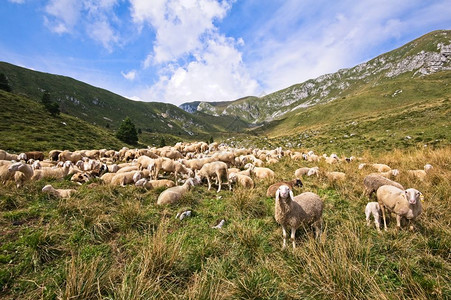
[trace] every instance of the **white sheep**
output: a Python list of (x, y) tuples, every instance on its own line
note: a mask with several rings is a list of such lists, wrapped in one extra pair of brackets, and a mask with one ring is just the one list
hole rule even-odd
[(384, 223), (384, 230), (387, 231), (385, 211), (385, 208), (396, 214), (397, 228), (401, 228), (401, 220), (404, 218), (408, 220), (410, 224), (410, 230), (414, 229), (412, 221), (416, 220), (422, 212), (422, 207), (421, 202), (423, 198), (422, 193), (415, 189), (411, 188), (404, 190), (398, 188), (390, 185), (383, 185), (377, 191), (377, 199), (381, 209)]
[[(9, 166), (8, 171), (13, 174), (14, 174), (14, 177), (16, 184), (17, 187), (21, 187), (24, 183), (26, 181), (30, 181), (34, 174), (34, 172), (33, 168), (29, 165), (21, 162), (16, 162), (18, 163), (14, 163)], [(23, 176), (19, 174), (15, 174), (16, 172), (19, 173), (19, 172), (23, 174)]]
[(179, 186), (175, 186), (167, 189), (160, 194), (157, 201), (157, 205), (161, 205), (172, 204), (179, 202), (183, 197), (185, 193), (189, 191), (191, 188), (197, 184), (196, 180), (192, 178), (190, 178), (186, 180), (186, 181), (183, 185)]
[(335, 172), (326, 172), (324, 173), (327, 179), (331, 182), (344, 181), (346, 178), (346, 174), (343, 172), (339, 172), (333, 171)]
[(11, 160), (17, 161), (18, 159), (18, 155), (14, 154), (11, 154), (7, 152), (4, 150), (0, 150), (0, 160), (4, 160), (13, 161)]
[(154, 189), (162, 187), (174, 187), (175, 185), (175, 183), (173, 181), (165, 179), (155, 180), (149, 180), (145, 178), (142, 178), (135, 182), (135, 186), (140, 186), (150, 190), (150, 189)]
[(67, 162), (64, 162), (62, 167), (54, 167), (52, 168), (48, 167), (36, 170), (34, 170), (34, 173), (31, 179), (32, 180), (39, 180), (45, 178), (52, 178), (61, 179), (66, 176), (67, 176), (70, 170), (73, 165), (70, 161), (65, 161)]
[(402, 185), (397, 182), (391, 180), (378, 174), (368, 174), (364, 179), (365, 194), (370, 198), (373, 193), (376, 193), (379, 188), (384, 185), (391, 185), (396, 187), (400, 189), (405, 189)]
[(430, 164), (426, 164), (423, 170), (409, 170), (407, 171), (409, 176), (415, 177), (419, 179), (420, 180), (424, 180), (429, 172), (433, 169), (433, 166)]
[(53, 185), (47, 185), (42, 188), (42, 192), (50, 194), (55, 196), (59, 198), (70, 198), (72, 194), (76, 192), (76, 190), (74, 189), (56, 189), (51, 186)]
[(263, 167), (256, 167), (252, 165), (249, 169), (250, 169), (250, 174), (259, 179), (274, 179), (275, 175), (274, 171), (271, 170), (271, 169)]
[(218, 193), (221, 189), (223, 183), (229, 185), (229, 190), (231, 190), (231, 186), (229, 182), (228, 175), (228, 169), (227, 164), (221, 161), (216, 161), (214, 162), (208, 163), (203, 166), (198, 172), (197, 175), (201, 178), (206, 178), (208, 183), (208, 190), (212, 189), (211, 188), (211, 182), (210, 178), (215, 177), (218, 185), (218, 189), (217, 191)]
[(315, 235), (317, 239), (320, 236), (322, 228), (322, 214), (324, 205), (323, 202), (319, 196), (310, 192), (306, 192), (294, 197), (293, 193), (287, 185), (282, 185), (277, 189), (275, 200), (275, 220), (282, 226), (283, 236), (283, 249), (286, 248), (287, 228), (291, 228), (291, 239), (294, 250), (295, 246), (295, 234), (297, 229), (301, 226), (311, 225), (315, 230)]
[(365, 212), (367, 224), (367, 226), (370, 226), (371, 224), (370, 218), (372, 214), (373, 216), (375, 225), (378, 231), (380, 231), (380, 218), (381, 214), (380, 213), (381, 211), (380, 206), (378, 202), (368, 202), (365, 208)]
[(249, 189), (253, 189), (254, 187), (254, 183), (251, 177), (248, 176), (243, 174), (235, 173), (230, 173), (229, 176), (229, 182), (232, 183), (236, 183), (245, 188)]
[(110, 183), (112, 185), (116, 185), (125, 186), (125, 185), (134, 183), (140, 179), (141, 179), (142, 175), (140, 171), (129, 171), (131, 172), (116, 173), (112, 173), (116, 175), (112, 177)]

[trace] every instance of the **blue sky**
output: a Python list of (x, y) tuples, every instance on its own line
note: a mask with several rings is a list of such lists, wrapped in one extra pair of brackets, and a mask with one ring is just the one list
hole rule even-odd
[(451, 29), (451, 4), (449, 0), (426, 1), (422, 0), (346, 0), (336, 1), (314, 0), (218, 0), (0, 0), (0, 60), (39, 71), (68, 76), (136, 100), (168, 102), (178, 105), (190, 101), (218, 101), (231, 100), (250, 95), (260, 96), (321, 75), (356, 65), (400, 46), (428, 32), (439, 29)]

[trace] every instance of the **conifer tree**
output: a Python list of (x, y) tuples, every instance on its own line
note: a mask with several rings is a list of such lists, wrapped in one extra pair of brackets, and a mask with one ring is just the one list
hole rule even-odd
[(116, 137), (120, 140), (124, 142), (129, 144), (134, 145), (138, 143), (138, 136), (136, 128), (134, 124), (130, 119), (129, 117), (126, 117), (122, 122), (116, 134)]
[(0, 89), (8, 92), (12, 92), (10, 91), (12, 90), (9, 84), (9, 82), (5, 74), (4, 73), (0, 73)]

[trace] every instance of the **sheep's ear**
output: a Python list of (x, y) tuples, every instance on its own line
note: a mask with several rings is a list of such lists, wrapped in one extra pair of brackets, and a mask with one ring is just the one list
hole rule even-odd
[(293, 191), (290, 190), (289, 194), (290, 198), (290, 200), (294, 201), (293, 200), (294, 196)]
[(275, 196), (275, 200), (276, 202), (279, 201), (280, 193), (279, 189), (277, 189)]

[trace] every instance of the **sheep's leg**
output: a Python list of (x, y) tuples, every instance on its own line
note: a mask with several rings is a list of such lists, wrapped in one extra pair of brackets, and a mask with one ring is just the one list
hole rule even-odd
[(399, 215), (396, 215), (397, 227), (397, 229), (401, 229), (401, 218), (403, 218)]
[(366, 221), (368, 228), (371, 224), (370, 217), (370, 212), (365, 212), (366, 216)]
[(217, 181), (219, 186), (217, 192), (218, 193), (220, 192), (221, 188), (222, 182), (221, 178), (219, 174), (217, 174)]
[(292, 227), (291, 230), (291, 235), (290, 239), (292, 242), (293, 249), (297, 248), (296, 247), (295, 242), (295, 238), (296, 228)]
[(208, 190), (212, 189), (211, 188), (211, 182), (209, 176), (205, 176), (207, 177), (208, 186)]
[(317, 239), (321, 236), (322, 230), (322, 219), (319, 220), (313, 224), (313, 227), (315, 231), (315, 239)]
[(175, 181), (176, 187), (178, 185), (177, 176), (177, 171), (174, 172)]
[(380, 222), (380, 216), (379, 214), (375, 214), (374, 217), (374, 222), (376, 227), (379, 232), (380, 232), (380, 225), (379, 220)]
[(282, 225), (283, 240), (283, 244), (282, 249), (285, 249), (286, 247), (286, 242), (287, 234), (285, 226)]
[(382, 213), (384, 225), (384, 230), (387, 231), (386, 219), (385, 212), (385, 208), (383, 204), (380, 205), (380, 206)]

